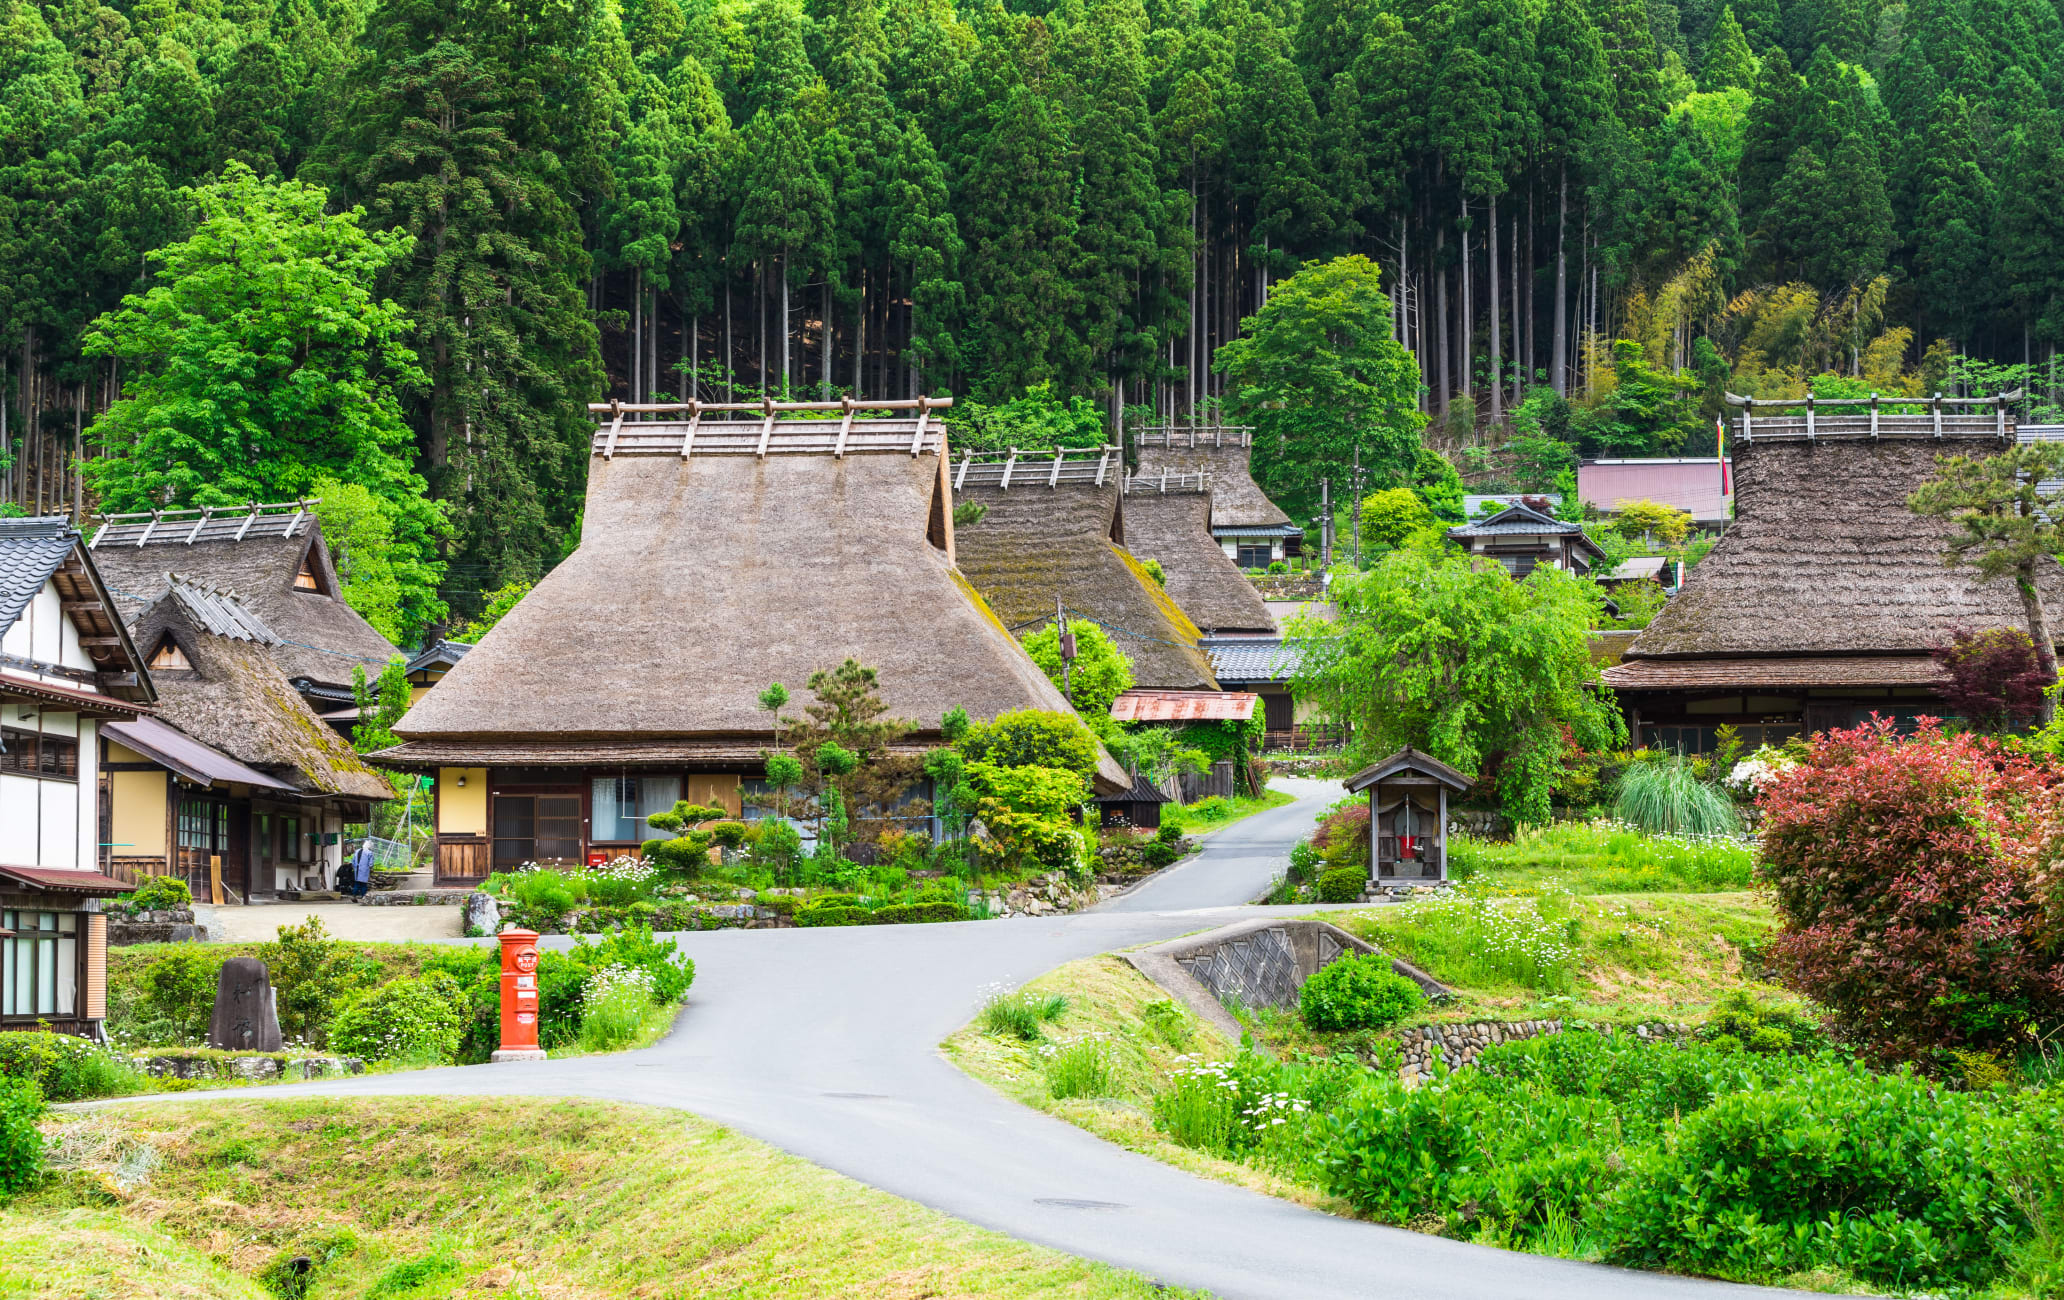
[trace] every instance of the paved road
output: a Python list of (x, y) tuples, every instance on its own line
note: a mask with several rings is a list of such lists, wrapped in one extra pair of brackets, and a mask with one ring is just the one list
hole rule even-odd
[(1287, 848), (1338, 794), (1337, 785), (1300, 783), (1298, 802), (1233, 825), (1209, 840), (1201, 857), (1107, 907), (1071, 916), (901, 927), (717, 931), (681, 936), (699, 972), (691, 1002), (670, 1037), (645, 1052), (532, 1064), (470, 1067), (271, 1088), (265, 1095), (574, 1095), (682, 1108), (726, 1124), (846, 1175), (987, 1227), (1224, 1297), (1596, 1300), (1748, 1294), (1748, 1288), (1609, 1269), (1484, 1248), (1333, 1217), (1184, 1173), (1007, 1100), (949, 1065), (935, 1045), (969, 1018), (996, 984), (1015, 985), (1068, 960), (1210, 927), (1257, 909), (1185, 910), (1200, 898), (1249, 899), (1266, 887)]

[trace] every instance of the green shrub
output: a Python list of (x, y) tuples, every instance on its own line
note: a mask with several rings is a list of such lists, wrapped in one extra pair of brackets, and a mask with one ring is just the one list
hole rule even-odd
[(221, 966), (227, 957), (219, 951), (196, 945), (179, 947), (153, 960), (138, 977), (141, 995), (137, 1011), (138, 1029), (147, 1037), (162, 1040), (163, 1045), (192, 1045), (204, 1040), (210, 1020)]
[(362, 965), (344, 944), (330, 938), (319, 917), (309, 917), (301, 926), (279, 926), (276, 940), (260, 945), (257, 956), (265, 963), (275, 996), (282, 1038), (314, 1047), (325, 1046), (330, 1021), (340, 996), (380, 976), (377, 965), (367, 960)]
[(692, 877), (707, 871), (710, 866), (708, 851), (712, 843), (712, 836), (706, 831), (698, 830), (689, 832), (679, 837), (659, 842), (651, 857), (657, 863), (668, 870)]
[(1989, 1094), (1949, 1093), (1910, 1075), (1876, 1075), (1859, 1066), (1817, 1065), (1768, 1090), (1731, 1093), (1685, 1118), (1672, 1141), (1654, 1148), (1602, 1207), (1612, 1262), (1756, 1282), (1816, 1269), (1841, 1270), (1869, 1283), (1901, 1288), (1982, 1286), (1998, 1274), (2004, 1235), (2026, 1232), (2027, 1218), (1989, 1162), (1998, 1113)]
[(457, 1277), (464, 1269), (449, 1249), (440, 1248), (421, 1258), (404, 1261), (393, 1266), (378, 1278), (366, 1293), (366, 1300), (385, 1300), (410, 1294), (428, 1285)]
[(782, 916), (792, 916), (797, 909), (797, 901), (793, 895), (772, 893), (762, 890), (755, 898), (755, 905), (774, 912)]
[(1615, 807), (1617, 818), (1651, 834), (1730, 835), (1740, 833), (1740, 820), (1733, 801), (1722, 791), (1702, 780), (1681, 755), (1669, 753), (1632, 764), (1621, 776)]
[(824, 899), (811, 901), (796, 908), (793, 914), (794, 924), (799, 927), (821, 927), (866, 924), (870, 914), (868, 909), (860, 906), (848, 896), (829, 896)]
[(746, 824), (738, 821), (723, 821), (714, 824), (707, 828), (714, 843), (725, 848), (738, 848), (745, 842), (747, 830)]
[(0, 1078), (0, 1200), (32, 1188), (40, 1181), (44, 1165), (45, 1141), (37, 1125), (46, 1110), (43, 1094), (31, 1078)]
[(465, 1035), (465, 999), (459, 984), (444, 972), (430, 971), (418, 977), (395, 979), (352, 1000), (336, 1014), (330, 1028), (330, 1044), (341, 1053), (371, 1059), (441, 1065), (455, 1060)]
[(1193, 1018), (1187, 1010), (1178, 1006), (1171, 999), (1160, 999), (1145, 1005), (1141, 1010), (1142, 1025), (1149, 1033), (1179, 1052), (1187, 1052), (1193, 1043), (1195, 1026)]
[(1151, 870), (1159, 870), (1173, 864), (1181, 855), (1178, 841), (1166, 840), (1158, 836), (1142, 845), (1140, 850), (1142, 863)]
[(1346, 953), (1310, 976), (1299, 991), (1299, 1010), (1306, 1024), (1316, 1030), (1381, 1029), (1407, 1016), (1425, 1000), (1419, 985), (1392, 970), (1389, 959), (1379, 954)]
[(1369, 875), (1366, 867), (1359, 865), (1332, 868), (1319, 876), (1318, 891), (1319, 901), (1327, 903), (1348, 903), (1358, 901), (1369, 884)]
[(1100, 1036), (1093, 1035), (1063, 1046), (1048, 1045), (1040, 1049), (1041, 1068), (1046, 1078), (1050, 1095), (1057, 1099), (1102, 1097), (1109, 1094), (1113, 1072), (1108, 1045)]
[(863, 923), (872, 924), (897, 924), (951, 922), (967, 919), (965, 907), (958, 903), (947, 901), (934, 901), (887, 905), (873, 911)]
[(190, 888), (183, 879), (173, 876), (149, 876), (132, 893), (118, 897), (113, 903), (131, 912), (144, 911), (176, 910), (190, 907), (192, 901)]
[(573, 947), (563, 954), (566, 960), (592, 973), (618, 967), (641, 971), (649, 981), (652, 1000), (661, 1004), (671, 1004), (684, 999), (696, 975), (694, 962), (681, 954), (675, 940), (656, 938), (650, 930), (636, 926), (626, 927), (598, 941), (578, 938)]
[(1153, 838), (1153, 842), (1173, 846), (1179, 846), (1182, 839), (1182, 829), (1179, 817), (1171, 818), (1166, 815), (1175, 811), (1181, 806), (1170, 804), (1163, 807), (1164, 817)]
[(1232, 809), (1227, 800), (1220, 796), (1210, 796), (1186, 807), (1187, 816), (1202, 821), (1220, 821), (1230, 816)]
[(148, 1082), (144, 1076), (91, 1041), (74, 1035), (25, 1030), (0, 1033), (0, 1078), (19, 1078), (35, 1083), (41, 1096), (51, 1102), (68, 1102), (141, 1090)]
[(1038, 1041), (1043, 1035), (1043, 1024), (1057, 1020), (1067, 1010), (1067, 997), (1058, 994), (1041, 996), (1016, 991), (993, 996), (980, 1012), (979, 1021), (983, 1032), (1000, 1037), (1011, 1036), (1027, 1042)]

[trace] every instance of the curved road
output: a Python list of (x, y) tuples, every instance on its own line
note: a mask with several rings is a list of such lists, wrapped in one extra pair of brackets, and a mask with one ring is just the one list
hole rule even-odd
[[(1066, 916), (917, 926), (695, 932), (679, 938), (698, 966), (693, 998), (667, 1039), (643, 1052), (531, 1064), (474, 1066), (269, 1088), (266, 1095), (571, 1095), (688, 1109), (871, 1185), (1021, 1238), (1226, 1297), (1596, 1300), (1748, 1294), (1751, 1289), (1506, 1252), (1330, 1216), (1178, 1171), (1003, 1098), (947, 1063), (935, 1045), (967, 1020), (997, 985), (1013, 986), (1069, 960), (1211, 927), (1256, 911), (1223, 907), (1263, 893), (1289, 849), (1341, 790), (1331, 782), (1287, 781), (1298, 802), (1251, 817), (1212, 836), (1199, 855), (1095, 910)], [(250, 1092), (174, 1094), (179, 1101)]]

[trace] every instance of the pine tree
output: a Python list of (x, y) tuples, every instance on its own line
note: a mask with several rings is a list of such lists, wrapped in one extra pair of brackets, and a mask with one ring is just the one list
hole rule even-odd
[(1783, 52), (1773, 46), (1763, 61), (1751, 99), (1744, 130), (1743, 153), (1737, 170), (1740, 222), (1751, 235), (1751, 260), (1759, 266), (1768, 261), (1763, 245), (1771, 239), (1769, 211), (1776, 186), (1783, 177), (1800, 143), (1800, 120), (1805, 98), (1805, 83), (1792, 70)]
[(1666, 143), (1655, 169), (1654, 187), (1648, 206), (1649, 231), (1646, 259), (1657, 281), (1667, 279), (1687, 260), (1709, 246), (1715, 247), (1715, 266), (1723, 287), (1730, 283), (1742, 259), (1742, 243), (1733, 204), (1728, 201), (1725, 182), (1705, 135), (1686, 114), (1675, 114), (1659, 128)]
[(1666, 106), (1658, 72), (1660, 64), (1644, 0), (1593, 0), (1593, 15), (1606, 55), (1614, 91), (1617, 115), (1631, 130), (1644, 130), (1659, 121)]
[(1736, 87), (1747, 89), (1756, 83), (1756, 64), (1743, 29), (1731, 5), (1724, 9), (1708, 43), (1698, 79), (1699, 90), (1709, 93)]
[(2032, 339), (2057, 347), (2064, 344), (2064, 138), (2053, 115), (2038, 117), (2015, 135), (2004, 173), (2013, 180), (2000, 188), (1996, 227), (2001, 275)]

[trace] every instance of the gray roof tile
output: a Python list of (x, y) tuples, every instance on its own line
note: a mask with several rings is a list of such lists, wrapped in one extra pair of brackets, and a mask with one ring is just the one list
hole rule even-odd
[(11, 627), (72, 551), (78, 537), (64, 516), (42, 516), (25, 518), (0, 519), (0, 633)]

